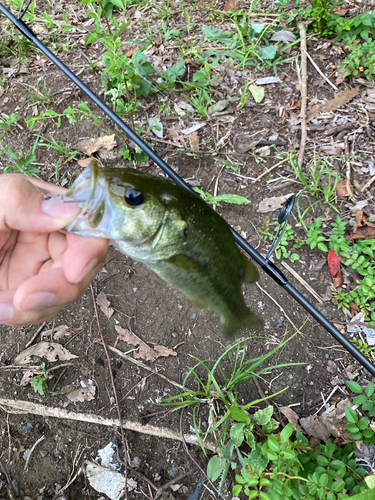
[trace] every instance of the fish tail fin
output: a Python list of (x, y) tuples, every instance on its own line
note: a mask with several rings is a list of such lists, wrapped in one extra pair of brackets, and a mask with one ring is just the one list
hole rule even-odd
[(222, 327), (223, 331), (226, 336), (233, 336), (237, 331), (242, 330), (254, 328), (259, 328), (263, 326), (264, 322), (248, 309), (246, 308), (243, 314), (236, 315), (232, 315), (228, 317), (224, 317), (222, 320)]

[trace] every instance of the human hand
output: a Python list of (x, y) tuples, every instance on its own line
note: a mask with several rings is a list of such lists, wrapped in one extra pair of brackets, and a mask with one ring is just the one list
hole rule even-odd
[(107, 240), (98, 238), (89, 238), (71, 234), (66, 234), (59, 231), (76, 218), (80, 211), (76, 203), (65, 204), (58, 197), (44, 200), (44, 193), (66, 193), (65, 189), (18, 174), (0, 174), (0, 324), (12, 326), (20, 326), (49, 320), (55, 317), (64, 307), (78, 299), (83, 293), (100, 269), (107, 251)]

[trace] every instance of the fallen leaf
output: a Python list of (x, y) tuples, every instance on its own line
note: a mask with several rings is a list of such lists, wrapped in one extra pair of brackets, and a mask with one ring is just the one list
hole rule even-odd
[(300, 419), (300, 423), (305, 432), (309, 435), (320, 439), (325, 442), (330, 438), (331, 432), (329, 428), (322, 421), (320, 417), (315, 415)]
[(104, 292), (100, 292), (96, 298), (96, 302), (99, 306), (101, 310), (105, 315), (108, 319), (113, 315), (114, 311), (115, 310), (110, 307), (110, 303), (107, 298)]
[(30, 384), (31, 379), (34, 377), (34, 372), (30, 370), (26, 370), (24, 374), (20, 383), (20, 385), (24, 387)]
[(271, 152), (270, 148), (266, 147), (268, 148), (263, 149), (259, 155), (261, 157), (265, 157), (269, 156)]
[(283, 413), (284, 415), (288, 420), (290, 422), (293, 424), (293, 428), (298, 431), (302, 432), (302, 430), (298, 423), (299, 419), (299, 417), (291, 408), (287, 407), (278, 407), (279, 411)]
[(198, 132), (193, 132), (189, 137), (189, 142), (192, 149), (197, 152), (199, 151), (199, 137), (197, 133)]
[[(111, 500), (118, 500), (123, 497), (125, 484), (123, 473), (111, 470), (89, 461), (86, 461), (86, 476), (91, 487), (99, 493), (103, 493)], [(138, 484), (133, 478), (127, 478), (127, 490), (131, 491), (137, 488)]]
[(345, 16), (346, 12), (347, 14), (348, 9), (344, 7), (336, 7), (333, 9), (333, 13), (336, 14), (340, 15), (341, 16)]
[(337, 184), (336, 189), (337, 195), (340, 197), (350, 197), (352, 194), (351, 188), (349, 179), (340, 179)]
[(209, 115), (214, 117), (216, 114), (221, 112), (228, 107), (230, 101), (226, 100), (222, 101), (220, 101), (209, 108), (208, 113)]
[(342, 153), (342, 148), (338, 147), (336, 146), (338, 145), (331, 144), (327, 144), (329, 145), (324, 145), (320, 146), (320, 151), (325, 154), (330, 156), (335, 155), (341, 155)]
[(263, 213), (272, 212), (277, 210), (281, 208), (285, 202), (292, 194), (293, 193), (289, 193), (289, 194), (283, 196), (267, 198), (263, 199), (259, 204), (259, 206), (257, 212), (259, 213)]
[(44, 358), (51, 362), (72, 360), (70, 359), (78, 358), (78, 356), (74, 355), (61, 345), (62, 344), (56, 343), (40, 342), (28, 348), (22, 352), (15, 358), (14, 363), (18, 365), (24, 365), (31, 362), (33, 356)]
[(163, 35), (157, 35), (159, 36), (155, 36), (153, 42), (154, 46), (156, 46), (157, 47), (161, 45), (163, 41)]
[(78, 165), (82, 167), (83, 168), (87, 168), (91, 163), (93, 159), (91, 158), (85, 158), (77, 161)]
[(358, 210), (359, 211), (363, 210), (368, 204), (368, 200), (359, 200), (354, 206), (351, 204), (346, 204), (345, 207), (350, 209), (349, 210), (354, 214), (356, 214)]
[(301, 106), (299, 101), (297, 100), (293, 100), (291, 104), (289, 109), (299, 108)]
[(340, 438), (346, 441), (351, 442), (349, 432), (345, 430), (345, 425), (347, 424), (347, 420), (345, 414), (345, 406), (353, 407), (353, 403), (348, 399), (343, 399), (336, 404), (331, 405), (330, 407), (321, 414), (320, 418), (322, 422), (325, 426), (335, 438)]
[(224, 6), (224, 10), (225, 12), (239, 10), (238, 0), (226, 0)]
[(115, 134), (110, 135), (98, 137), (99, 138), (93, 138), (80, 141), (78, 143), (75, 147), (77, 150), (89, 156), (96, 152), (101, 148), (105, 148), (107, 150), (111, 150), (116, 147)]
[(176, 352), (165, 347), (161, 346), (155, 346), (154, 350), (132, 332), (130, 330), (122, 328), (121, 326), (116, 325), (115, 328), (119, 334), (117, 338), (116, 343), (121, 340), (125, 342), (138, 348), (133, 354), (134, 358), (137, 359), (141, 358), (147, 361), (155, 361), (159, 357), (166, 357), (171, 355), (176, 356), (177, 354)]
[(356, 226), (353, 231), (350, 235), (345, 235), (347, 240), (353, 242), (358, 239), (371, 239), (375, 238), (375, 225), (374, 225), (367, 221), (366, 217), (364, 215), (362, 210), (358, 210), (356, 214)]
[(336, 86), (340, 85), (345, 79), (346, 68), (341, 68), (343, 69), (338, 69), (337, 72), (336, 83), (335, 81)]
[(256, 147), (257, 145), (262, 139), (260, 138), (261, 139), (256, 139), (251, 141), (243, 139), (240, 140), (242, 141), (235, 144), (235, 148), (238, 153), (245, 153), (250, 150)]
[(331, 275), (333, 279), (333, 283), (335, 287), (336, 288), (337, 288), (341, 287), (343, 282), (340, 265), (340, 260), (336, 253), (331, 249), (330, 249), (328, 253), (328, 264)]
[(91, 380), (89, 382), (87, 379), (83, 382), (85, 386), (76, 387), (72, 385), (65, 386), (61, 390), (61, 394), (66, 395), (67, 399), (73, 402), (82, 402), (94, 400), (95, 396), (96, 388)]
[(265, 85), (269, 84), (282, 83), (282, 81), (279, 77), (271, 76), (269, 77), (265, 77), (257, 79), (255, 83), (257, 85)]
[(185, 135), (189, 135), (194, 132), (198, 130), (206, 125), (206, 122), (202, 122), (204, 123), (199, 123), (195, 124), (188, 128), (180, 131), (181, 133)]
[[(375, 346), (375, 329), (366, 327), (365, 318), (365, 314), (361, 311), (360, 313), (356, 314), (346, 326), (349, 333), (360, 334), (364, 335), (366, 339), (366, 343), (371, 346)], [(362, 324), (356, 324), (354, 323), (364, 323)]]
[(307, 115), (307, 122), (314, 118), (319, 116), (320, 113), (329, 111), (333, 109), (337, 109), (346, 104), (356, 96), (360, 88), (357, 88), (353, 90), (346, 90), (339, 92), (335, 95), (334, 99), (330, 100), (323, 104), (319, 104), (312, 107), (309, 111)]
[(141, 46), (138, 45), (134, 47), (125, 52), (124, 51), (124, 56), (128, 58), (131, 58), (136, 50), (141, 49)]
[(159, 118), (155, 117), (150, 117), (148, 120), (148, 124), (153, 134), (157, 136), (158, 138), (162, 139), (163, 137), (163, 126)]
[(296, 40), (296, 36), (290, 31), (285, 30), (281, 30), (273, 34), (271, 38), (269, 39), (272, 41), (283, 41), (292, 42)]
[(180, 101), (174, 104), (174, 108), (178, 115), (181, 116), (186, 116), (187, 113), (186, 112), (190, 113), (192, 116), (195, 112), (195, 111), (191, 104), (188, 103), (184, 101)]
[(265, 91), (263, 87), (260, 87), (256, 85), (251, 85), (250, 84), (249, 89), (256, 103), (260, 103), (264, 99)]

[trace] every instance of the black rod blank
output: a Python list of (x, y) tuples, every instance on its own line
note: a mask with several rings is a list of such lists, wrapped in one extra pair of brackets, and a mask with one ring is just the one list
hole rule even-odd
[[(117, 124), (120, 129), (154, 161), (174, 182), (196, 194), (188, 184), (144, 141), (127, 125), (57, 57), (41, 42), (31, 29), (26, 26), (23, 21), (18, 19), (0, 2), (0, 12), (6, 16), (21, 32), (25, 36), (37, 47), (62, 71), (113, 121)], [(285, 290), (341, 344), (358, 362), (375, 377), (375, 366), (352, 344), (341, 333), (334, 325), (330, 322), (292, 285), (288, 281), (281, 271), (273, 264), (265, 259), (232, 228), (229, 226), (235, 240), (240, 247), (253, 258), (274, 281)]]

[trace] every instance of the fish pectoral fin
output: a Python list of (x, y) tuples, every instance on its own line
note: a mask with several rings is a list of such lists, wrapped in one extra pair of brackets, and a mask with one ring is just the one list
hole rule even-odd
[(180, 268), (188, 272), (195, 272), (199, 270), (200, 268), (200, 264), (196, 261), (182, 254), (179, 254), (169, 258), (166, 262), (170, 264)]
[(259, 279), (259, 275), (258, 271), (254, 265), (248, 260), (246, 258), (245, 271), (245, 277), (244, 279), (245, 283), (252, 283), (258, 280)]

